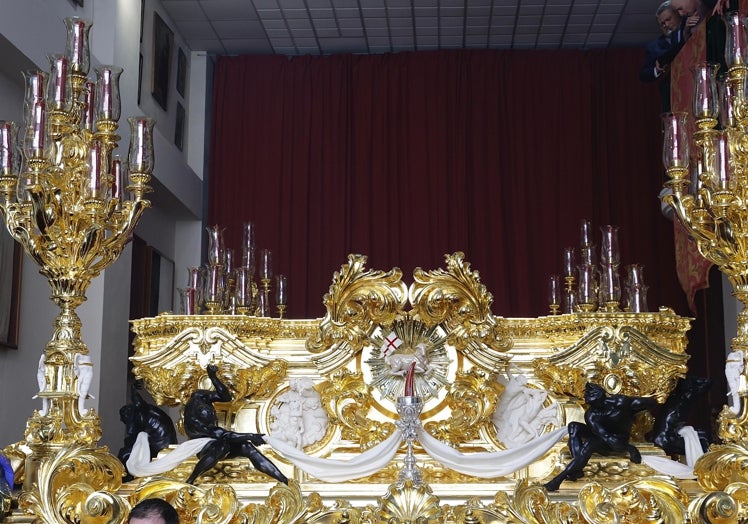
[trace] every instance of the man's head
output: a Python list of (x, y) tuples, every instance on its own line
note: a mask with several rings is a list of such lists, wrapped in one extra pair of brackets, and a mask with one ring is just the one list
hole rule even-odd
[(697, 13), (698, 5), (699, 0), (671, 0), (670, 3), (671, 7), (682, 17), (688, 17)]
[(669, 36), (671, 33), (679, 28), (681, 21), (681, 17), (677, 11), (672, 6), (670, 1), (666, 1), (661, 4), (657, 10), (656, 17), (659, 25), (664, 35)]
[(149, 498), (141, 500), (131, 511), (128, 520), (128, 524), (179, 524), (179, 516), (175, 509), (167, 502), (158, 498)]

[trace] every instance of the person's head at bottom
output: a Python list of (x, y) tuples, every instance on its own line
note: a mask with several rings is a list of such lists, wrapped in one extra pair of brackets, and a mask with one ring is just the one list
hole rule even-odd
[(148, 498), (140, 501), (137, 505), (132, 508), (127, 522), (130, 524), (179, 524), (179, 517), (177, 512), (169, 503), (162, 499), (156, 498)]

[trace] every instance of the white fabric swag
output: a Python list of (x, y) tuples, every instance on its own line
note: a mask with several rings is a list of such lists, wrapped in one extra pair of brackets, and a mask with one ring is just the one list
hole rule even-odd
[[(428, 455), (447, 467), (461, 473), (481, 478), (492, 478), (506, 476), (532, 464), (568, 434), (566, 426), (542, 435), (523, 445), (513, 448), (494, 452), (462, 453), (434, 438), (419, 426), (417, 432), (419, 442)], [(396, 429), (390, 437), (381, 443), (349, 460), (341, 460), (313, 457), (279, 439), (268, 436), (264, 437), (265, 442), (300, 469), (320, 480), (333, 483), (343, 482), (371, 475), (381, 470), (393, 459), (402, 442), (402, 433)], [(206, 438), (191, 439), (178, 446), (163, 457), (151, 461), (147, 433), (139, 433), (126, 466), (129, 472), (138, 477), (157, 475), (171, 470), (199, 451), (214, 439)], [(693, 478), (693, 464), (703, 453), (695, 431), (689, 426), (680, 431), (686, 441), (687, 465), (663, 457), (645, 456), (642, 461), (657, 472), (679, 478)]]

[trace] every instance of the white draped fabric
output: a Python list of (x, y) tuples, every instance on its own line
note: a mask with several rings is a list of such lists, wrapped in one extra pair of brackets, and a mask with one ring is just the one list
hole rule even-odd
[[(507, 475), (529, 465), (539, 458), (568, 433), (565, 427), (542, 436), (520, 447), (501, 451), (464, 454), (437, 440), (418, 427), (418, 439), (424, 449), (430, 456), (444, 465), (461, 473), (484, 478), (490, 478)], [(387, 440), (348, 461), (312, 457), (278, 439), (266, 436), (265, 441), (296, 466), (314, 477), (327, 482), (342, 482), (370, 475), (380, 470), (395, 456), (402, 439), (401, 432), (397, 430)]]
[(379, 471), (393, 458), (399, 447), (402, 439), (401, 431), (396, 429), (391, 437), (372, 448), (347, 461), (313, 457), (279, 439), (268, 436), (264, 437), (265, 441), (300, 469), (320, 480), (327, 482), (342, 482), (371, 475)]
[(540, 436), (523, 445), (514, 448), (493, 452), (482, 452), (467, 454), (462, 453), (436, 439), (419, 427), (418, 432), (418, 438), (425, 451), (433, 458), (449, 468), (464, 474), (482, 478), (491, 478), (505, 476), (531, 464), (541, 457), (568, 433), (567, 428), (564, 427)]
[(140, 432), (137, 437), (132, 449), (131, 454), (126, 463), (126, 467), (130, 474), (136, 477), (143, 477), (161, 474), (170, 471), (180, 464), (200, 451), (205, 445), (214, 440), (211, 438), (198, 438), (188, 440), (181, 444), (164, 456), (151, 461), (148, 434), (144, 432)]
[(703, 454), (703, 450), (696, 431), (692, 426), (685, 426), (678, 431), (680, 436), (684, 438), (686, 455), (686, 464), (681, 463), (664, 457), (648, 456), (642, 458), (643, 463), (658, 472), (680, 479), (688, 479), (695, 478), (693, 467), (696, 462)]
[[(464, 454), (434, 438), (419, 426), (417, 432), (419, 442), (428, 455), (445, 466), (461, 473), (481, 478), (493, 478), (509, 475), (539, 459), (568, 433), (566, 426), (545, 434), (521, 446), (501, 451)], [(347, 461), (313, 457), (279, 439), (264, 435), (264, 441), (300, 469), (320, 480), (327, 482), (343, 482), (371, 475), (381, 470), (393, 459), (403, 439), (400, 430), (395, 430), (387, 440)], [(198, 452), (213, 439), (207, 438), (192, 439), (182, 443), (163, 457), (151, 461), (147, 433), (142, 432), (138, 436), (126, 465), (127, 469), (133, 476), (142, 477), (161, 474), (171, 470)], [(696, 431), (688, 425), (679, 432), (686, 442), (686, 454), (687, 464), (656, 456), (643, 456), (643, 463), (660, 473), (683, 479), (694, 478), (693, 465), (703, 453)]]

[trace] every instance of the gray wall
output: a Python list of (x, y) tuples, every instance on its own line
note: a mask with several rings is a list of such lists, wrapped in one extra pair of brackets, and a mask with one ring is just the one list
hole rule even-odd
[[(133, 0), (86, 0), (84, 8), (75, 8), (71, 2), (55, 0), (6, 0), (4, 14), (0, 19), (0, 63), (0, 119), (20, 120), (23, 96), (20, 68), (32, 63), (41, 69), (48, 70), (46, 53), (65, 51), (65, 16), (79, 16), (92, 19), (94, 23), (91, 33), (92, 68), (99, 64), (117, 64), (126, 69), (121, 78), (122, 107), (120, 153), (126, 156), (128, 131), (127, 116), (145, 113), (157, 119), (155, 143), (156, 152), (155, 185), (158, 191), (151, 195), (154, 209), (147, 210), (135, 233), (175, 263), (177, 287), (186, 279), (185, 267), (200, 264), (200, 243), (202, 224), (202, 175), (206, 102), (200, 97), (193, 106), (184, 99), (188, 116), (187, 142), (182, 152), (173, 145), (176, 100), (175, 91), (171, 92), (168, 111), (163, 111), (152, 99), (150, 93), (150, 63), (153, 10), (161, 10), (157, 0), (146, 0), (143, 39), (141, 44), (139, 34), (140, 2)], [(122, 444), (124, 429), (118, 417), (118, 409), (127, 402), (126, 377), (128, 347), (131, 250), (128, 246), (118, 261), (93, 282), (87, 294), (88, 300), (78, 311), (83, 323), (83, 339), (89, 348), (95, 367), (95, 377), (89, 393), (97, 398), (88, 402), (101, 415), (104, 434), (101, 443), (116, 451)], [(19, 350), (0, 350), (0, 398), (6, 399), (0, 412), (0, 446), (22, 440), (27, 419), (40, 404), (31, 398), (37, 391), (36, 370), (40, 355), (51, 336), (57, 308), (49, 299), (49, 287), (30, 258), (24, 258)], [(204, 97), (208, 91), (206, 57), (198, 57), (196, 67), (190, 67), (189, 95)], [(138, 65), (141, 51), (144, 57), (141, 107), (137, 105)], [(191, 59), (192, 54), (175, 31), (175, 51), (180, 45)], [(173, 91), (177, 64), (174, 58), (170, 87)], [(174, 24), (161, 12), (162, 18), (174, 29)], [(195, 78), (195, 71), (205, 76)]]

